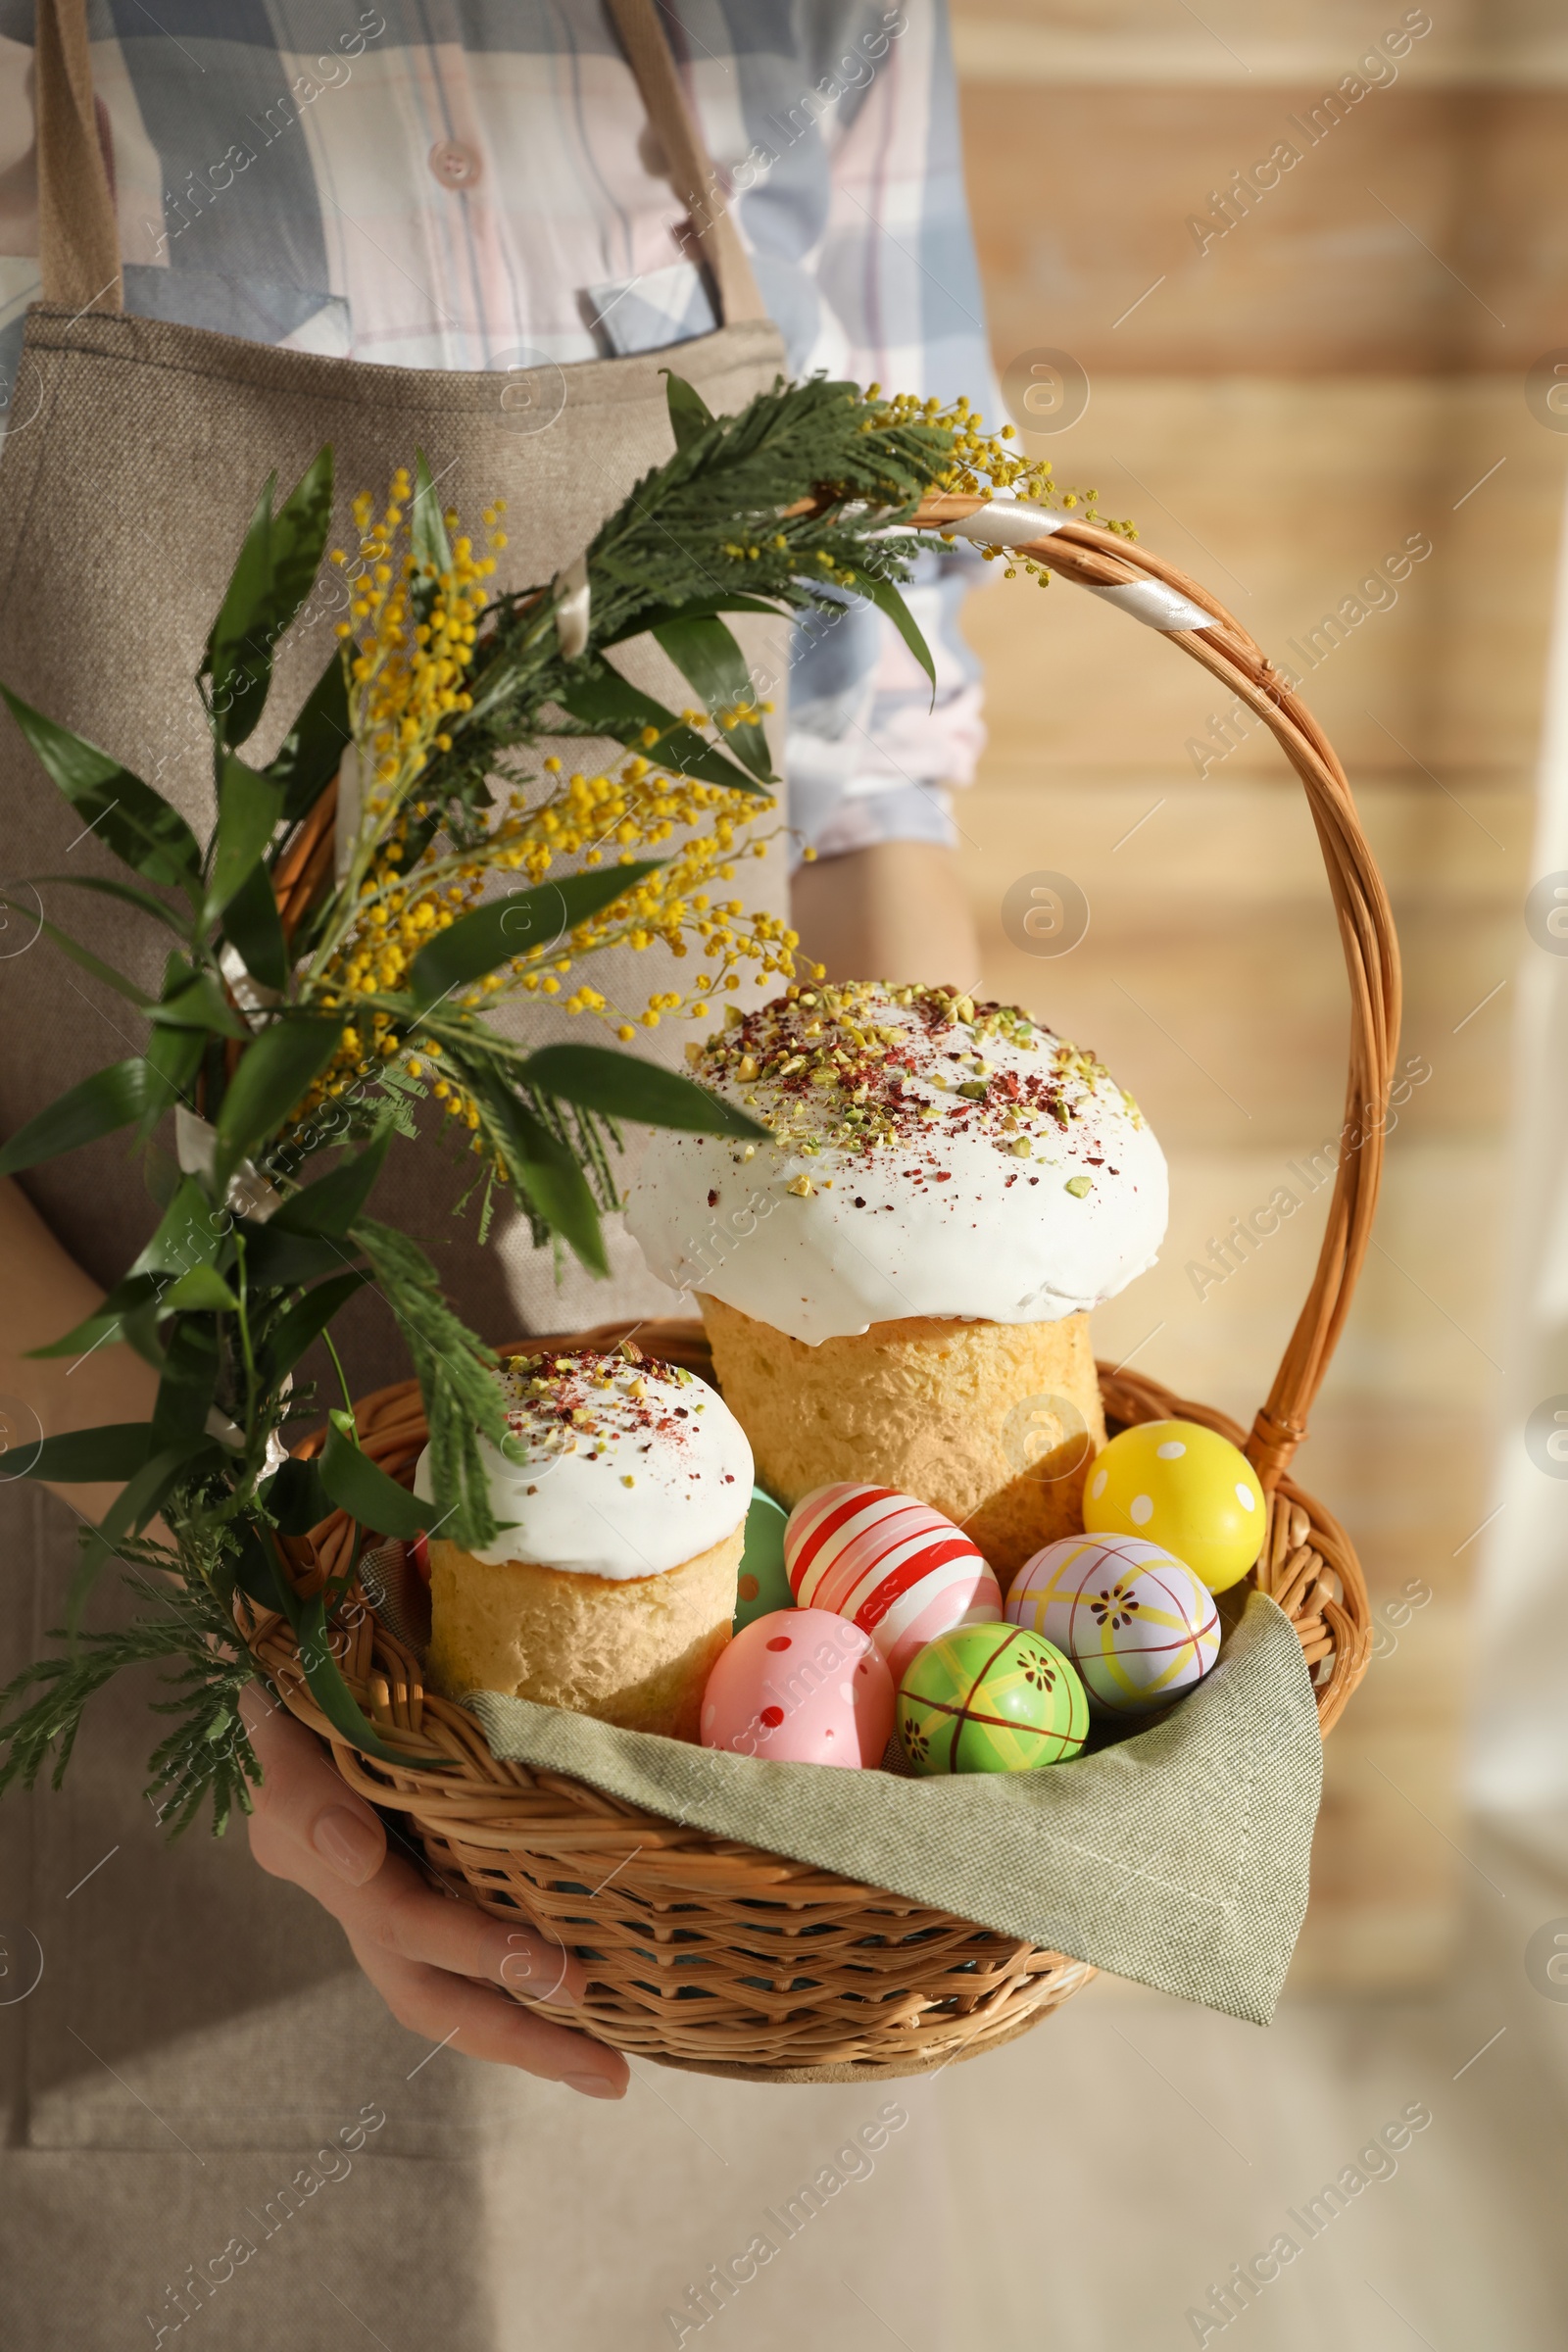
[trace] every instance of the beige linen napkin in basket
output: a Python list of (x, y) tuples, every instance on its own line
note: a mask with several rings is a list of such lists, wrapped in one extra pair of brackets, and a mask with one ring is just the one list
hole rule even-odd
[(1321, 1787), (1321, 1741), (1309, 1678), (1294, 1629), (1272, 1599), (1253, 1593), (1208, 1678), (1158, 1725), (1092, 1754), (1037, 1772), (906, 1779), (891, 1773), (767, 1762), (608, 1726), (580, 1715), (483, 1690), (466, 1698), (497, 1757), (570, 1775), (649, 1811), (825, 1868), (1253, 2023), (1270, 2022), (1306, 1905), (1310, 1844)]

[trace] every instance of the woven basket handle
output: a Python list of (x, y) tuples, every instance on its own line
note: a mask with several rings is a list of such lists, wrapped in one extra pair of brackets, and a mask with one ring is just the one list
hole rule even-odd
[[(1091, 523), (1053, 514), (1056, 528), (1037, 540), (1018, 541), (1016, 514), (1008, 535), (1017, 553), (1085, 587), (1122, 589), (1150, 583), (1212, 616), (1203, 625), (1168, 626), (1168, 614), (1138, 612), (1245, 703), (1276, 737), (1304, 786), (1333, 894), (1349, 985), (1351, 1022), (1345, 1120), (1328, 1219), (1313, 1281), (1266, 1400), (1256, 1415), (1246, 1448), (1264, 1488), (1271, 1492), (1306, 1434), (1308, 1413), (1337, 1345), (1367, 1249), (1382, 1176), (1386, 1111), (1400, 1017), (1400, 961), (1389, 900), (1339, 760), (1307, 710), (1242, 625), (1204, 589), (1164, 560)], [(286, 937), (293, 931), (325, 879), (331, 859), (336, 794), (334, 781), (294, 835), (272, 879)], [(912, 520), (922, 528), (947, 528), (981, 514), (1005, 529), (1006, 503), (951, 494), (927, 500)]]
[[(1400, 980), (1398, 950), (1386, 889), (1358, 819), (1346, 774), (1315, 721), (1247, 631), (1210, 594), (1166, 561), (1091, 523), (1052, 515), (1058, 528), (1016, 547), (1016, 552), (1088, 588), (1153, 582), (1213, 616), (1205, 625), (1163, 627), (1161, 631), (1246, 704), (1272, 732), (1304, 785), (1337, 911), (1349, 987), (1351, 1022), (1345, 1120), (1333, 1194), (1314, 1279), (1265, 1403), (1256, 1415), (1246, 1448), (1265, 1490), (1272, 1490), (1306, 1433), (1307, 1416), (1338, 1342), (1368, 1246), (1383, 1169), (1386, 1109), (1399, 1029)], [(950, 526), (989, 508), (1001, 526), (1006, 503), (952, 494), (926, 501), (913, 520), (926, 529)]]

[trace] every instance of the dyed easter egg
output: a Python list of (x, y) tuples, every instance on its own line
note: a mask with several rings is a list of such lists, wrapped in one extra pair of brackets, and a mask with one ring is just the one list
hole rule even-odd
[(1200, 1682), (1215, 1661), (1220, 1642), (1219, 1618), (1211, 1592), (1190, 1568), (1156, 1544), (1136, 1536), (1071, 1536), (1045, 1546), (1022, 1567), (1010, 1588), (1005, 1604), (1006, 1619), (1041, 1635), (1075, 1663), (1093, 1705), (1114, 1713), (1136, 1714), (1158, 1706)]
[(1119, 1433), (1096, 1458), (1083, 1493), (1083, 1519), (1090, 1533), (1140, 1536), (1159, 1545), (1187, 1564), (1212, 1592), (1225, 1590), (1246, 1575), (1260, 1554), (1266, 1532), (1266, 1502), (1254, 1471), (1240, 1450), (1216, 1432), (1185, 1419), (1166, 1419), (1138, 1424)]
[(831, 1610), (789, 1608), (758, 1616), (735, 1637), (716, 1660), (704, 1691), (699, 1737), (705, 1746), (779, 1761), (857, 1767), (879, 1763), (893, 1729), (893, 1682), (869, 1636)]
[(785, 1536), (785, 1556), (791, 1587), (801, 1606), (836, 1611), (873, 1637), (896, 1684), (914, 1653), (930, 1641), (959, 1625), (995, 1622), (1001, 1618), (1001, 1592), (994, 1573), (972, 1541), (939, 1512), (909, 1496), (885, 1487), (844, 1482), (820, 1488), (804, 1498), (791, 1513)]
[(898, 1692), (898, 1724), (904, 1750), (916, 1774), (1035, 1769), (1068, 1758), (1080, 1749), (1089, 1729), (1089, 1708), (1083, 1685), (1071, 1662), (1050, 1642), (1025, 1629), (984, 1624), (959, 1627), (925, 1645), (907, 1667)]
[(734, 1629), (737, 1633), (761, 1615), (794, 1606), (793, 1596), (785, 1564), (784, 1537), (788, 1513), (760, 1488), (754, 1487), (745, 1526), (744, 1552), (739, 1568)]

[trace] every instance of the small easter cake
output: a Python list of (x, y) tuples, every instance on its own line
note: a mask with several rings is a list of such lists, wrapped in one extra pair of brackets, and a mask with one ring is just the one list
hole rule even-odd
[(1136, 1105), (1101, 1062), (1018, 1010), (943, 988), (857, 983), (795, 987), (689, 1052), (697, 1080), (769, 1125), (775, 1140), (760, 1145), (671, 1129), (654, 1136), (630, 1192), (626, 1218), (651, 1269), (669, 1285), (699, 1294), (720, 1383), (755, 1448), (760, 1482), (787, 1506), (836, 1481), (865, 1481), (915, 1495), (963, 1527), (1004, 1582), (1044, 1543), (1079, 1529), (1084, 1469), (1106, 1438), (1087, 1316), (1154, 1262), (1168, 1215), (1165, 1160)]
[[(433, 1531), (428, 1540), (432, 1627), (427, 1669), (432, 1684), (454, 1697), (481, 1688), (584, 1713), (628, 1728), (695, 1740), (704, 1683), (731, 1634), (754, 1465), (746, 1435), (719, 1396), (692, 1375), (624, 1348), (609, 1355), (586, 1349), (512, 1357), (502, 1373), (513, 1459), (480, 1439), (498, 1537), (484, 1551), (470, 1554)], [(427, 1449), (416, 1470), (415, 1494), (436, 1507)]]

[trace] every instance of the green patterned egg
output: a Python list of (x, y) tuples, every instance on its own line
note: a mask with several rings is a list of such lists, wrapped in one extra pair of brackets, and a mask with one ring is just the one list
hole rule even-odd
[(734, 1628), (736, 1634), (760, 1616), (796, 1606), (785, 1564), (784, 1536), (789, 1514), (759, 1487), (755, 1487), (746, 1521), (743, 1556), (739, 1567)]
[(1088, 1697), (1074, 1666), (1051, 1642), (1028, 1630), (990, 1623), (960, 1627), (928, 1642), (909, 1663), (898, 1691), (897, 1724), (906, 1755), (916, 1774), (1030, 1770), (1069, 1758), (1081, 1748), (1089, 1728)]

